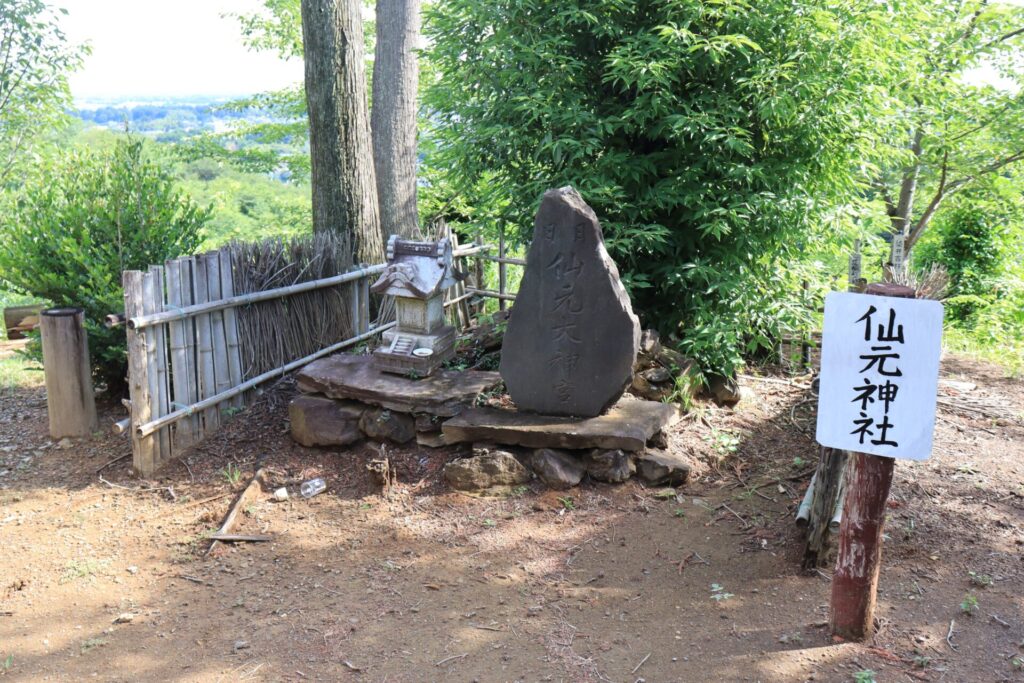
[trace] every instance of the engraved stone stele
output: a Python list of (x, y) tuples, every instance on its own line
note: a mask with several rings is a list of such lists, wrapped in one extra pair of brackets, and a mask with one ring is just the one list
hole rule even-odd
[(594, 417), (614, 403), (629, 384), (640, 341), (640, 327), (615, 265), (605, 249), (601, 227), (594, 212), (572, 187), (546, 191), (535, 221), (535, 227), (524, 274), (503, 342), (500, 372), (518, 409), (548, 415)]

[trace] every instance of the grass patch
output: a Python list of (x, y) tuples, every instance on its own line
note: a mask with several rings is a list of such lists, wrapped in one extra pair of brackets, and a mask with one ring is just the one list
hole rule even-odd
[(0, 357), (0, 396), (8, 396), (20, 390), (39, 386), (44, 383), (44, 378), (42, 367), (18, 356), (11, 356), (7, 357)]
[(68, 562), (63, 571), (60, 578), (61, 583), (68, 583), (80, 579), (92, 578), (109, 564), (109, 560), (101, 560), (88, 559), (84, 560), (73, 560)]
[(1005, 339), (1001, 341), (985, 342), (981, 340), (976, 336), (956, 327), (947, 326), (943, 333), (943, 346), (945, 351), (967, 356), (973, 359), (985, 361), (1001, 367), (1006, 371), (1007, 376), (1014, 378), (1024, 377), (1024, 344), (1013, 338)]

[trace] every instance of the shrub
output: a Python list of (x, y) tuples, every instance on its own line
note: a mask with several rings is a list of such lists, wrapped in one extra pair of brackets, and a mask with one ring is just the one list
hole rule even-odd
[(130, 138), (119, 142), (112, 150), (100, 153), (81, 151), (65, 153), (43, 165), (7, 202), (10, 206), (0, 219), (5, 237), (0, 243), (0, 286), (49, 301), (56, 306), (76, 306), (84, 308), (95, 381), (114, 391), (122, 388), (127, 367), (124, 328), (106, 329), (102, 323), (106, 314), (123, 311), (122, 270), (141, 269), (196, 250), (200, 231), (210, 213), (176, 190), (172, 176), (145, 156), (142, 141)]
[[(449, 212), (465, 207), (501, 207), (502, 218), (526, 228), (544, 189), (571, 183), (601, 218), (605, 237), (644, 324), (681, 337), (683, 350), (712, 370), (730, 373), (748, 352), (772, 347), (780, 334), (802, 324), (800, 279), (792, 265), (804, 258), (837, 211), (858, 189), (859, 174), (878, 156), (879, 121), (885, 97), (875, 85), (899, 62), (889, 58), (880, 14), (852, 3), (762, 2), (754, 6), (742, 0), (677, 2), (670, 0), (452, 0), (431, 5), (427, 26), (431, 60), (445, 76), (431, 85), (427, 99), (432, 127), (425, 136), (433, 150), (425, 166), (440, 170), (430, 183), (452, 194), (434, 202)], [(486, 216), (486, 211), (474, 208), (473, 220)]]

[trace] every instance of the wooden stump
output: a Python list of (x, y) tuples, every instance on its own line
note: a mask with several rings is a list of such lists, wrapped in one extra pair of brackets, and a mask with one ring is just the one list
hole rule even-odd
[(50, 434), (54, 438), (87, 436), (97, 430), (98, 426), (89, 359), (88, 340), (84, 325), (84, 311), (79, 308), (56, 308), (43, 311), (40, 320)]

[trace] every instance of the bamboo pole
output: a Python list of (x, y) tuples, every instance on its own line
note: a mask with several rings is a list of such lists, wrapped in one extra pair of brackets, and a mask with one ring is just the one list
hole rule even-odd
[[(217, 394), (216, 386), (212, 323), (208, 311), (196, 315), (196, 325), (199, 377), (199, 397), (204, 400)], [(197, 304), (210, 303), (208, 275), (206, 268), (206, 260), (200, 255), (192, 257), (195, 297)], [(219, 427), (219, 415), (215, 407), (205, 411), (203, 415), (204, 431), (208, 433)]]
[[(146, 332), (129, 328), (127, 332), (127, 344), (128, 348), (130, 405), (132, 425), (138, 426), (153, 420), (150, 401), (146, 343)], [(122, 276), (125, 306), (126, 316), (143, 315), (143, 274), (139, 271), (125, 271)], [(147, 475), (154, 471), (154, 439), (150, 436), (139, 436), (133, 432), (132, 439), (133, 467), (137, 472)]]
[[(162, 354), (165, 350), (163, 336), (164, 328), (154, 328), (148, 335), (149, 342), (146, 346), (151, 408), (152, 413), (158, 417), (169, 413), (169, 399), (166, 389), (166, 356)], [(163, 280), (162, 267), (151, 266), (143, 277), (143, 309), (147, 314), (158, 313), (162, 310), (163, 296)], [(156, 471), (164, 460), (170, 457), (170, 436), (166, 431), (156, 435), (152, 471)]]
[(180, 420), (184, 417), (196, 411), (204, 410), (243, 392), (251, 389), (268, 380), (284, 374), (326, 355), (360, 342), (397, 325), (396, 321), (387, 324), (375, 327), (365, 333), (338, 343), (273, 370), (266, 372), (220, 394), (208, 397), (191, 406), (179, 409), (158, 419), (141, 424), (136, 429), (136, 433), (140, 436), (147, 436), (164, 427)]
[[(228, 365), (228, 350), (224, 320), (224, 310), (218, 310), (210, 313), (214, 358), (215, 393), (219, 394), (232, 386)], [(206, 263), (209, 295), (211, 301), (220, 301), (222, 298), (219, 254), (215, 252), (210, 252), (202, 256)]]
[(504, 294), (491, 290), (472, 288), (466, 288), (466, 292), (471, 295), (498, 299), (502, 301), (515, 301), (516, 296), (511, 294)]
[[(186, 348), (186, 324), (192, 320), (171, 321), (168, 325), (171, 358), (173, 402), (177, 404), (190, 405), (194, 400), (191, 391), (189, 366)], [(171, 308), (182, 308), (181, 260), (168, 260), (165, 267), (167, 277), (168, 303)], [(186, 420), (176, 426), (173, 437), (175, 449), (185, 449), (195, 442), (192, 420)]]
[[(502, 220), (499, 225), (499, 252), (497, 261), (498, 265), (499, 285), (498, 295), (505, 295), (507, 286), (507, 271), (505, 237), (505, 224)], [(506, 308), (506, 300), (499, 296), (499, 310), (503, 312)]]
[(87, 332), (84, 327), (84, 311), (80, 308), (52, 308), (42, 312), (40, 316), (40, 327), (50, 434), (55, 439), (70, 437), (88, 436), (97, 429), (97, 418), (91, 373)]
[[(232, 308), (227, 308), (223, 310), (229, 378), (232, 386), (238, 386), (243, 380), (241, 362), (241, 355), (238, 329), (237, 312)], [(219, 250), (218, 255), (220, 266), (221, 288), (221, 295), (224, 300), (234, 297), (233, 270), (230, 251), (226, 248)], [(243, 397), (239, 396), (231, 403), (235, 407), (242, 407), (245, 402)]]

